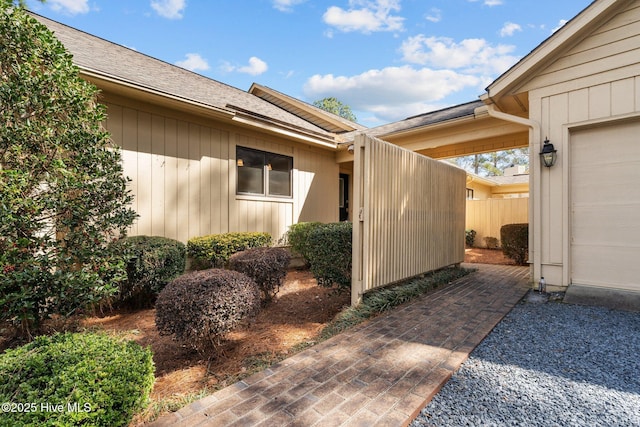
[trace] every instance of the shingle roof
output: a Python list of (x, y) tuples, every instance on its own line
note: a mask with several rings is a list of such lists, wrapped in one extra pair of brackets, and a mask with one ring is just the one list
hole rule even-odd
[[(475, 109), (484, 105), (483, 101), (477, 100), (443, 109), (422, 114), (411, 117), (395, 122), (368, 129), (364, 132), (369, 136), (379, 137), (405, 131), (451, 120), (467, 116), (473, 116)], [(351, 141), (358, 132), (352, 132), (344, 137), (344, 141)]]
[(284, 124), (333, 139), (333, 134), (291, 113), (247, 92), (154, 58), (125, 47), (32, 13), (34, 17), (47, 26), (64, 45), (73, 56), (75, 64), (83, 70), (94, 72), (140, 87), (213, 107), (235, 110), (277, 123)]
[(248, 91), (255, 95), (315, 124), (328, 131), (335, 133), (343, 133), (355, 130), (365, 130), (366, 127), (346, 119), (338, 115), (323, 110), (311, 104), (304, 102), (271, 88), (254, 83)]

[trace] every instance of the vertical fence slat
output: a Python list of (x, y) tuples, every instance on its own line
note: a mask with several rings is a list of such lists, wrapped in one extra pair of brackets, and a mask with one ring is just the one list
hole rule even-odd
[[(358, 210), (354, 216), (354, 252), (352, 294), (352, 303), (357, 303), (363, 292), (419, 274), (462, 262), (464, 257), (465, 193), (466, 176), (464, 171), (375, 138), (359, 135), (355, 140), (354, 189), (354, 205)], [(360, 218), (360, 208), (363, 214)]]

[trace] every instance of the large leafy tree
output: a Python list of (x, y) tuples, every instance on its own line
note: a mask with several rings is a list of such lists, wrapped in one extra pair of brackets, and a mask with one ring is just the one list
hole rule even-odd
[(71, 56), (49, 30), (10, 0), (0, 0), (0, 319), (20, 326), (24, 335), (28, 336), (40, 326), (41, 320), (53, 314), (67, 315), (102, 300), (115, 292), (124, 272), (122, 262), (110, 249), (110, 242), (125, 232), (135, 219), (135, 214), (129, 207), (132, 197), (123, 174), (120, 151), (111, 144), (109, 135), (102, 126), (106, 108), (96, 102), (97, 89), (80, 78)]
[(340, 101), (333, 97), (328, 97), (321, 100), (314, 101), (313, 105), (325, 111), (330, 112), (350, 121), (355, 122), (357, 121), (356, 117), (349, 106), (344, 104)]

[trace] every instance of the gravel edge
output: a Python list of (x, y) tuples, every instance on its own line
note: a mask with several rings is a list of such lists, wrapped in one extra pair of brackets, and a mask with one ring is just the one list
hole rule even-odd
[(532, 304), (526, 297), (506, 316), (471, 354), (468, 359), (412, 423), (412, 427), (437, 426), (640, 426), (640, 313), (624, 312), (598, 307), (579, 306), (553, 302)]

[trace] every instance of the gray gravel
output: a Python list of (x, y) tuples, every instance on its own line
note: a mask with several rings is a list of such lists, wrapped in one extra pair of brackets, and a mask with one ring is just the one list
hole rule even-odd
[(552, 302), (544, 303), (523, 302), (517, 305), (476, 349), (451, 379), (425, 408), (410, 426), (640, 426), (640, 313), (623, 312), (596, 307), (578, 306)]

